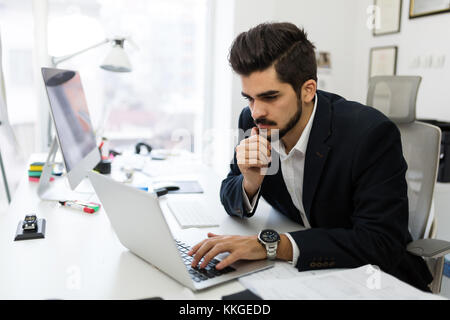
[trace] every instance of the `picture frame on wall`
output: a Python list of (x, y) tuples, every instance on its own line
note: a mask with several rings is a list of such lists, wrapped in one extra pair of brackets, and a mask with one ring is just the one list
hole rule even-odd
[(410, 0), (410, 4), (409, 17), (411, 19), (426, 16), (450, 12), (450, 0)]
[(382, 47), (375, 47), (370, 50), (369, 75), (369, 79), (374, 76), (387, 75), (396, 75), (397, 63), (397, 53), (398, 49), (397, 46), (386, 46)]
[(400, 32), (401, 19), (402, 5), (402, 0), (374, 0), (375, 14), (374, 24), (373, 29), (373, 35), (376, 36), (398, 33)]
[(320, 69), (331, 69), (331, 56), (330, 52), (322, 51), (317, 51), (316, 54), (317, 68)]

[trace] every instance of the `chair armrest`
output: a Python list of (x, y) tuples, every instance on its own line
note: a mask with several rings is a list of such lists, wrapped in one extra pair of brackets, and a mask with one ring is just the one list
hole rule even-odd
[(422, 239), (411, 242), (407, 246), (407, 251), (415, 255), (420, 256), (427, 258), (437, 258), (445, 255), (450, 253), (450, 242), (442, 240), (434, 239)]

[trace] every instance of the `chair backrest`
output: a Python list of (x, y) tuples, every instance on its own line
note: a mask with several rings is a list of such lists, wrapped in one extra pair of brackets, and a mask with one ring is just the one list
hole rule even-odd
[(414, 240), (426, 237), (425, 232), (428, 221), (430, 217), (430, 212), (437, 173), (440, 152), (441, 132), (439, 127), (416, 121), (416, 101), (418, 89), (421, 81), (421, 77), (415, 76), (378, 76), (370, 78), (366, 104), (383, 112), (397, 125), (401, 134), (403, 154), (408, 166), (406, 177), (408, 188), (409, 212), (409, 229)]

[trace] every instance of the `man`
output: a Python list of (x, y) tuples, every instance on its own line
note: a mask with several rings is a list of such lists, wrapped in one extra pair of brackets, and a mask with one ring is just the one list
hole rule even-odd
[[(221, 269), (239, 259), (259, 259), (274, 258), (290, 261), (299, 271), (328, 268), (352, 268), (367, 264), (377, 265), (384, 271), (423, 290), (429, 291), (427, 286), (432, 279), (424, 260), (406, 252), (406, 245), (412, 240), (408, 228), (408, 204), (405, 174), (407, 166), (402, 154), (400, 134), (395, 124), (375, 109), (348, 101), (338, 95), (318, 90), (314, 48), (304, 31), (289, 23), (269, 23), (259, 25), (239, 35), (235, 40), (230, 51), (229, 60), (234, 71), (241, 76), (242, 94), (249, 102), (249, 106), (242, 111), (239, 120), (239, 129), (252, 133), (248, 137), (241, 140), (235, 151), (234, 162), (228, 175), (222, 183), (220, 197), (228, 214), (249, 219), (254, 213), (261, 196), (282, 214), (304, 226), (304, 230), (278, 235), (274, 229), (252, 236), (221, 236), (210, 233), (207, 239), (194, 246), (190, 253), (194, 257), (192, 266), (204, 267), (216, 255), (223, 252), (231, 253), (216, 267)], [(275, 174), (266, 174), (274, 166), (279, 168)]]

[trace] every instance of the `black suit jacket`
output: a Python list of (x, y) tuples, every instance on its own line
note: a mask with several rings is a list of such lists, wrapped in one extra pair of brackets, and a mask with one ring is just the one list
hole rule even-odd
[[(427, 286), (433, 279), (423, 259), (406, 252), (406, 246), (412, 239), (408, 229), (408, 210), (407, 187), (405, 176), (407, 165), (404, 159), (399, 131), (395, 124), (380, 112), (370, 107), (348, 101), (337, 95), (322, 91), (317, 91), (318, 101), (305, 156), (303, 191), (303, 203), (306, 215), (311, 225), (310, 229), (290, 233), (299, 247), (300, 255), (296, 266), (299, 271), (327, 268), (353, 268), (368, 264), (378, 265), (382, 270), (422, 290), (430, 291)], [(276, 175), (265, 175), (259, 195), (282, 214), (302, 225), (300, 216), (292, 201), (283, 179), (280, 165)], [(237, 165), (236, 153), (228, 175), (222, 182), (220, 193), (221, 201), (228, 214), (245, 218), (251, 217), (256, 212), (246, 212), (243, 202), (242, 185), (243, 177)], [(239, 128), (248, 132), (255, 126), (248, 107), (241, 112), (239, 120)]]

